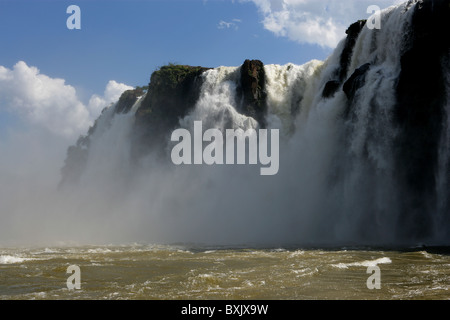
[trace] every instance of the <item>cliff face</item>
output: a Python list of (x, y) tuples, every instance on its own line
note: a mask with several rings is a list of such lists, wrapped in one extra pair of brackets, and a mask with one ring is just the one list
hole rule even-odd
[[(400, 133), (396, 142), (397, 148), (398, 173), (404, 183), (404, 187), (412, 197), (404, 198), (404, 208), (403, 216), (415, 221), (416, 233), (424, 233), (431, 232), (429, 220), (430, 215), (422, 213), (438, 210), (435, 206), (437, 196), (436, 191), (438, 183), (436, 174), (438, 170), (441, 139), (447, 117), (445, 108), (447, 99), (446, 92), (446, 84), (450, 80), (445, 72), (450, 64), (450, 38), (448, 34), (450, 27), (450, 2), (446, 0), (422, 1), (417, 7), (412, 16), (410, 45), (401, 56), (401, 71), (396, 88), (397, 100), (395, 122), (400, 129)], [(446, 212), (450, 212), (450, 203), (447, 197), (444, 204)], [(450, 220), (450, 215), (447, 215), (447, 224)]]

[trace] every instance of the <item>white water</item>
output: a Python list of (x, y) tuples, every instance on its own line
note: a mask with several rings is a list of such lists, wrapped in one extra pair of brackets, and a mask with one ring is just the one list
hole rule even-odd
[(255, 129), (258, 124), (254, 119), (241, 114), (237, 111), (236, 90), (240, 75), (240, 68), (236, 67), (221, 67), (208, 71), (203, 75), (204, 79), (204, 83), (202, 87), (200, 97), (193, 112), (180, 121), (181, 126), (187, 128), (193, 128), (193, 121), (202, 121), (204, 128), (215, 128), (224, 130), (225, 128), (234, 129), (241, 128), (245, 130), (250, 129)]
[(360, 262), (344, 263), (334, 264), (331, 266), (342, 269), (347, 269), (350, 267), (357, 267), (361, 266), (366, 267), (371, 267), (376, 266), (379, 264), (390, 264), (392, 263), (391, 259), (387, 257), (383, 257), (375, 260), (369, 260)]
[[(300, 66), (289, 63), (283, 66), (277, 65), (266, 65), (265, 70), (267, 81), (266, 85), (268, 109), (269, 109), (268, 119), (269, 127), (279, 128), (285, 136), (292, 134), (295, 130), (295, 118), (292, 114), (300, 111), (295, 109), (299, 109), (302, 102), (309, 97), (313, 91), (310, 87), (315, 82), (311, 79), (315, 76), (319, 74), (318, 70), (324, 62), (316, 60), (315, 60)], [(307, 101), (303, 105), (307, 105), (311, 102)]]
[(0, 265), (3, 264), (16, 264), (21, 263), (25, 261), (33, 260), (34, 259), (21, 257), (16, 256), (6, 255), (0, 255)]

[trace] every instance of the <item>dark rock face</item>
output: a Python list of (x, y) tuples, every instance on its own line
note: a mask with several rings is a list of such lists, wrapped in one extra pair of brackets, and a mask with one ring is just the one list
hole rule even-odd
[(136, 114), (136, 119), (138, 124), (148, 121), (157, 122), (156, 125), (163, 127), (172, 127), (177, 124), (179, 118), (184, 117), (194, 106), (199, 96), (201, 84), (200, 75), (209, 68), (198, 67), (169, 65), (161, 68), (153, 73), (151, 77), (147, 96), (145, 98)]
[(343, 89), (346, 95), (349, 100), (353, 100), (355, 96), (357, 90), (364, 86), (365, 82), (365, 76), (366, 74), (369, 70), (371, 65), (370, 63), (366, 63), (354, 71), (354, 72), (344, 84)]
[(337, 80), (331, 80), (327, 82), (322, 93), (322, 97), (325, 98), (329, 98), (333, 96), (337, 91), (341, 85), (341, 82)]
[(341, 69), (340, 67), (338, 79), (342, 82), (346, 77), (353, 52), (354, 47), (356, 43), (357, 39), (363, 28), (366, 24), (367, 20), (359, 20), (351, 25), (346, 31), (347, 37), (345, 42), (345, 46), (342, 52), (340, 59), (340, 63)]
[(258, 60), (245, 60), (245, 61), (241, 68), (241, 82), (238, 91), (238, 95), (240, 95), (242, 99), (242, 113), (257, 120), (261, 127), (266, 127), (266, 122), (265, 118), (267, 111), (265, 84), (265, 75), (264, 66), (262, 62)]
[(59, 188), (60, 187), (70, 184), (77, 183), (79, 179), (80, 175), (85, 169), (88, 153), (88, 144), (85, 137), (81, 137), (77, 142), (76, 146), (70, 146), (67, 151), (67, 154), (64, 166), (61, 170), (62, 179), (59, 184)]
[(448, 70), (449, 56), (450, 4), (448, 0), (430, 0), (419, 2), (416, 6), (413, 16), (410, 47), (401, 57), (401, 72), (397, 87), (397, 103), (395, 120), (401, 132), (396, 143), (398, 147), (397, 154), (399, 174), (406, 190), (410, 196), (403, 199), (403, 216), (401, 220), (411, 222), (407, 224), (415, 227), (409, 231), (421, 237), (427, 236), (431, 231), (432, 226), (429, 220), (429, 213), (436, 211), (436, 170), (438, 163), (439, 144), (445, 116), (444, 108), (445, 102), (445, 76), (442, 70)]
[(366, 25), (366, 20), (359, 20), (351, 25), (346, 31), (347, 36), (345, 42), (344, 48), (341, 54), (340, 59), (340, 64), (339, 68), (335, 71), (334, 75), (334, 79), (331, 80), (326, 84), (321, 97), (330, 98), (336, 93), (340, 86), (346, 78), (354, 47), (357, 39), (364, 26)]

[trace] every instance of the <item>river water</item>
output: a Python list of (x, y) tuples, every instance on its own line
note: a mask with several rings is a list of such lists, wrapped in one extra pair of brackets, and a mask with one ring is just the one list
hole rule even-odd
[[(328, 300), (361, 300), (409, 300), (416, 299), (429, 300), (434, 299), (441, 300), (450, 298), (450, 256), (447, 248), (413, 248), (409, 250), (353, 248), (316, 249), (284, 248), (265, 249), (213, 247), (186, 245), (163, 245), (131, 244), (133, 245), (69, 246), (38, 248), (0, 248), (0, 300), (28, 299), (69, 300), (75, 299), (188, 300), (307, 300), (315, 299)], [(72, 275), (66, 271), (72, 264), (80, 268), (81, 289), (68, 290), (67, 279)], [(380, 283), (380, 288), (368, 289), (368, 284)]]

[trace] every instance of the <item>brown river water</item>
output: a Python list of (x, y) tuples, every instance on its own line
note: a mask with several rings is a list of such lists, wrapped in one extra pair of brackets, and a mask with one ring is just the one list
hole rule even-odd
[[(27, 300), (32, 299), (59, 300), (86, 299), (91, 300), (116, 299), (149, 300), (307, 300), (313, 299), (338, 300), (411, 300), (415, 299), (430, 300), (450, 300), (450, 256), (447, 249), (428, 250), (423, 248), (404, 250), (391, 250), (342, 248), (330, 250), (318, 249), (283, 248), (270, 249), (252, 248), (203, 247), (184, 245), (134, 245), (123, 245), (29, 248), (0, 248), (0, 300)], [(79, 266), (80, 289), (68, 290), (67, 280), (72, 274), (66, 272), (69, 266)], [(369, 288), (368, 283), (379, 284), (379, 288)]]

